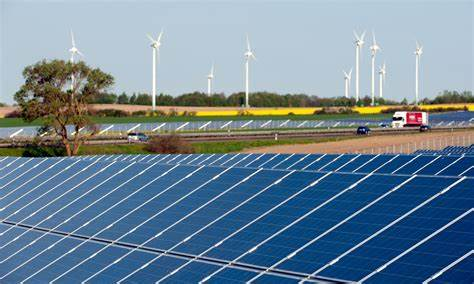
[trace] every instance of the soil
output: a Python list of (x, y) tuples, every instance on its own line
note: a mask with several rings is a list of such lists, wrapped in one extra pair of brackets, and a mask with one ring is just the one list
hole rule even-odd
[(411, 153), (418, 149), (441, 149), (447, 146), (454, 145), (467, 146), (474, 143), (474, 130), (456, 131), (420, 133), (404, 135), (371, 136), (339, 141), (308, 144), (281, 145), (248, 149), (242, 152), (249, 153), (393, 153)]

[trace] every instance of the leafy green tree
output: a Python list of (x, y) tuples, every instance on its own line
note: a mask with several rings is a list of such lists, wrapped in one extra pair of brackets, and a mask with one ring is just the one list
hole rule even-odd
[(115, 94), (111, 93), (97, 93), (99, 94), (95, 94), (91, 100), (91, 103), (98, 104), (115, 104), (117, 101), (117, 97)]
[(134, 104), (139, 105), (151, 105), (152, 103), (152, 97), (150, 95), (146, 94), (138, 94), (135, 99)]
[(118, 96), (117, 101), (118, 104), (129, 104), (130, 102), (128, 97), (126, 93), (124, 91), (122, 94)]
[(137, 96), (135, 93), (133, 93), (129, 100), (129, 104), (136, 104), (136, 100)]
[[(96, 128), (88, 116), (89, 104), (97, 94), (105, 92), (107, 88), (113, 85), (114, 81), (112, 76), (103, 72), (99, 69), (94, 69), (88, 66), (84, 62), (72, 63), (61, 60), (43, 60), (24, 69), (23, 74), (25, 82), (15, 96), (15, 100), (18, 104), (21, 111), (21, 115), (24, 120), (29, 122), (42, 118), (43, 125), (39, 132), (52, 132), (58, 136), (68, 156), (76, 155), (80, 147), (85, 141), (96, 133)], [(71, 77), (74, 77), (73, 83), (71, 88)], [(72, 131), (68, 131), (68, 127), (72, 127)]]
[(156, 104), (162, 106), (171, 106), (175, 105), (174, 99), (171, 95), (167, 95), (162, 93), (156, 97)]

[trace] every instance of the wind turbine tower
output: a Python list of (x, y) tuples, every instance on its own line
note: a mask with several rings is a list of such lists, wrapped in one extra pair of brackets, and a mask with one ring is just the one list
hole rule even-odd
[(249, 39), (247, 34), (247, 39), (246, 37), (247, 43), (247, 49), (245, 53), (244, 52), (245, 60), (245, 107), (248, 108), (249, 108), (249, 63), (251, 59), (257, 60), (254, 54), (251, 49)]
[(210, 97), (211, 93), (212, 81), (214, 77), (214, 65), (212, 65), (211, 68), (211, 70), (208, 76), (207, 77), (208, 85), (207, 92)]
[(423, 47), (418, 44), (420, 43), (416, 42), (416, 46), (415, 55), (416, 59), (415, 72), (415, 105), (418, 105), (419, 99), (419, 67), (421, 54), (423, 53)]
[(154, 112), (156, 109), (156, 74), (157, 56), (159, 59), (159, 51), (161, 44), (161, 38), (163, 34), (163, 30), (162, 29), (159, 35), (156, 40), (154, 39), (149, 35), (147, 35), (151, 43), (150, 45), (152, 48), (152, 111)]
[(371, 105), (374, 106), (375, 104), (375, 60), (376, 54), (379, 50), (380, 52), (380, 47), (376, 42), (375, 35), (376, 34), (372, 33), (373, 37), (373, 42), (371, 46), (370, 45), (371, 55), (371, 97), (372, 101)]
[(380, 67), (379, 72), (379, 98), (383, 98), (383, 86), (385, 82), (386, 74), (386, 65), (384, 61), (384, 64)]
[[(70, 32), (71, 36), (71, 40), (72, 46), (69, 50), (70, 54), (71, 52), (70, 62), (73, 63), (75, 62), (75, 55), (78, 54), (83, 57), (85, 56), (77, 49), (75, 42), (73, 31), (71, 30)], [(71, 75), (71, 84), (70, 89), (73, 90), (74, 88), (74, 75)]]
[(349, 92), (351, 79), (352, 67), (349, 72), (350, 73), (345, 73), (347, 72), (343, 71), (344, 75), (345, 91), (345, 98), (349, 98)]
[(355, 88), (356, 98), (356, 102), (358, 102), (360, 97), (359, 88), (359, 65), (360, 55), (360, 51), (364, 43), (365, 31), (359, 36), (354, 30), (354, 35), (356, 39), (354, 43), (355, 43), (356, 47), (356, 84)]

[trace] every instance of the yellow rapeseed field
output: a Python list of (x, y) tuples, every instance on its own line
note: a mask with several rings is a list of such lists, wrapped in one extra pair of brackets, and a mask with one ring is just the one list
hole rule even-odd
[[(259, 116), (284, 115), (294, 114), (295, 115), (310, 115), (317, 111), (322, 110), (322, 108), (258, 108), (252, 109), (242, 111), (238, 110), (219, 110), (197, 111), (195, 116), (232, 116), (243, 115), (243, 114)], [(352, 109), (357, 112), (361, 114), (378, 114), (387, 109), (400, 107), (402, 106), (368, 106), (366, 107), (353, 107)], [(462, 108), (467, 107), (469, 111), (474, 111), (474, 104), (439, 104), (435, 105), (423, 105), (419, 107), (423, 110), (428, 111), (432, 109), (445, 108)]]
[(195, 116), (227, 116), (248, 115), (262, 116), (277, 115), (288, 115), (292, 114), (297, 115), (312, 115), (316, 111), (323, 109), (321, 108), (263, 108), (257, 108), (259, 109), (239, 110), (221, 110), (211, 111), (213, 110), (205, 111), (197, 111)]

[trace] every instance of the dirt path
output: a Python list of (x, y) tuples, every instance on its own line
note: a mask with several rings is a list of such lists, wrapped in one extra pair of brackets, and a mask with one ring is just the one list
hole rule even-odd
[(450, 145), (466, 145), (474, 143), (474, 129), (467, 131), (445, 132), (408, 134), (410, 135), (373, 136), (346, 140), (341, 141), (307, 144), (283, 145), (249, 149), (245, 150), (246, 153), (351, 153), (355, 152), (372, 153), (392, 152), (401, 153), (411, 153), (417, 149), (440, 149)]

